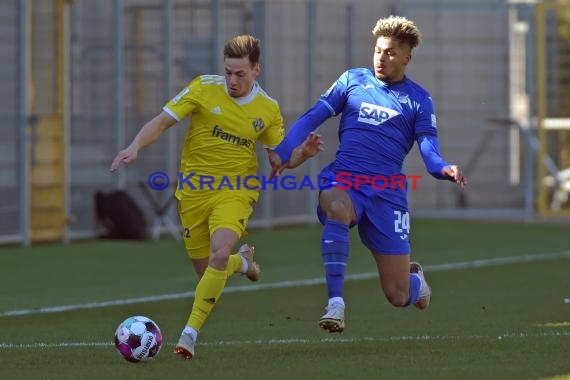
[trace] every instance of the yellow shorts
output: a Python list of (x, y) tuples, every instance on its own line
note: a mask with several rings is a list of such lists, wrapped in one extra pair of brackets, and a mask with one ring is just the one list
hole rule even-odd
[(183, 228), (183, 236), (187, 252), (191, 259), (209, 258), (210, 249), (210, 237), (218, 228), (227, 228), (235, 232), (240, 238), (244, 235), (249, 218), (259, 195), (258, 191), (244, 190), (231, 190), (198, 191), (189, 197), (179, 200), (178, 210)]

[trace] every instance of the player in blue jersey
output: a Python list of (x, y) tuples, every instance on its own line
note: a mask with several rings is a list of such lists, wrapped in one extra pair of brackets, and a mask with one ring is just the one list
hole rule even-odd
[(407, 200), (407, 183), (386, 186), (385, 180), (402, 177), (402, 164), (416, 140), (428, 172), (437, 179), (447, 179), (464, 188), (467, 183), (459, 167), (446, 163), (440, 154), (434, 109), (429, 93), (405, 75), (405, 69), (412, 57), (412, 50), (420, 43), (421, 35), (414, 23), (402, 17), (391, 16), (378, 20), (372, 32), (376, 39), (373, 58), (373, 70), (362, 68), (351, 69), (343, 73), (333, 85), (321, 96), (320, 100), (293, 124), (285, 139), (270, 156), (274, 174), (280, 174), (292, 151), (311, 133), (328, 118), (341, 114), (339, 133), (340, 144), (334, 161), (321, 171), (320, 180), (331, 186), (319, 194), (318, 216), (323, 226), (321, 246), (329, 300), (325, 313), (318, 322), (321, 327), (330, 332), (343, 332), (345, 303), (342, 295), (345, 271), (349, 254), (349, 228), (357, 224), (361, 241), (371, 251), (376, 263), (383, 292), (391, 304), (398, 307), (413, 305), (420, 309), (428, 308), (431, 290), (418, 263), (410, 262), (410, 223)]

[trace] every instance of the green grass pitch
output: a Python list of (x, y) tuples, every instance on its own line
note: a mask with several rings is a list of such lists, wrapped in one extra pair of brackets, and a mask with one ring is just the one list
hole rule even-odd
[[(348, 269), (349, 278), (359, 278), (346, 281), (345, 298), (347, 302), (346, 329), (343, 334), (326, 334), (316, 325), (326, 303), (326, 289), (322, 283), (310, 285), (301, 280), (322, 281), (323, 273), (319, 250), (320, 226), (252, 231), (245, 241), (256, 244), (257, 258), (263, 268), (260, 289), (225, 293), (201, 333), (193, 361), (184, 361), (171, 352), (190, 311), (192, 300), (186, 293), (194, 290), (196, 279), (181, 243), (167, 239), (145, 242), (92, 241), (61, 245), (38, 245), (28, 249), (16, 247), (0, 247), (0, 379), (172, 379), (181, 378), (206, 379), (560, 379), (570, 377), (570, 305), (563, 302), (570, 297), (570, 234), (567, 226), (420, 220), (412, 221), (412, 258), (422, 263), (434, 294), (430, 308), (423, 312), (413, 308), (397, 309), (389, 305), (381, 293), (372, 258), (351, 231), (352, 248)], [(142, 364), (130, 364), (120, 357), (112, 344), (115, 327), (130, 315), (146, 315), (160, 324), (165, 342), (156, 360)], [(246, 279), (236, 275), (228, 282), (229, 289), (251, 285)], [(45, 313), (42, 308), (69, 306), (69, 311)], [(135, 298), (157, 296), (155, 301), (130, 303)], [(100, 307), (100, 302), (117, 301), (113, 306)]]

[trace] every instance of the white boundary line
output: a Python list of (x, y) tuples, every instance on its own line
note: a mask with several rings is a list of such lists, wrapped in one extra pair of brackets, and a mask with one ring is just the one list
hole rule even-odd
[[(99, 302), (56, 306), (33, 309), (12, 310), (0, 313), (0, 317), (17, 316), (61, 312), (133, 304), (171, 300), (194, 297), (194, 292), (184, 292), (168, 294), (115, 300)], [(433, 272), (486, 267), (538, 261), (551, 260), (565, 258), (570, 258), (570, 251), (528, 255), (489, 259), (483, 259), (465, 262), (449, 263), (424, 266), (423, 268), (425, 272)], [(231, 293), (254, 291), (317, 285), (326, 283), (323, 277), (310, 279), (278, 282), (265, 284), (230, 287), (224, 289), (224, 294)], [(354, 280), (364, 280), (377, 278), (377, 272), (367, 272), (358, 274), (348, 275), (344, 278), (349, 281)]]
[[(343, 343), (349, 344), (367, 342), (400, 342), (407, 341), (422, 342), (445, 341), (484, 340), (492, 339), (494, 340), (550, 337), (570, 337), (570, 331), (554, 331), (550, 332), (530, 333), (525, 332), (515, 333), (510, 332), (499, 335), (478, 335), (456, 336), (438, 335), (432, 336), (428, 335), (410, 336), (369, 337), (346, 338), (329, 338), (315, 339), (299, 338), (279, 339), (257, 340), (245, 340), (200, 342), (200, 345), (207, 346), (261, 345), (279, 345), (302, 344), (315, 344), (330, 343), (334, 344)], [(0, 350), (13, 349), (41, 349), (64, 348), (76, 348), (111, 347), (115, 344), (112, 342), (62, 342), (58, 343), (36, 343), (22, 344), (0, 343)], [(173, 342), (172, 344), (164, 344), (167, 346), (174, 346)]]

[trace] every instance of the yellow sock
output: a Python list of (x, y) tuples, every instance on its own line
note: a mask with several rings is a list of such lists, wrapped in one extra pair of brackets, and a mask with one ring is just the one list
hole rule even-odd
[(224, 288), (227, 278), (227, 274), (226, 270), (217, 270), (210, 266), (208, 266), (204, 274), (197, 285), (195, 292), (195, 297), (191, 313), (187, 323), (187, 325), (199, 331), (206, 320), (215, 304), (219, 299)]
[(229, 256), (229, 258), (228, 263), (226, 268), (227, 276), (228, 277), (229, 277), (234, 274), (240, 272), (243, 264), (243, 261), (240, 255), (236, 254), (233, 254)]

